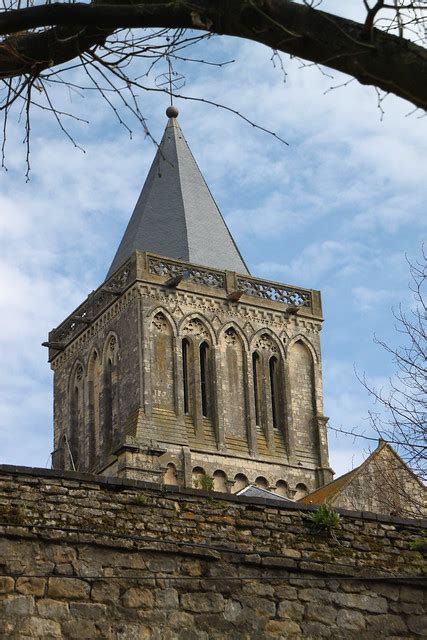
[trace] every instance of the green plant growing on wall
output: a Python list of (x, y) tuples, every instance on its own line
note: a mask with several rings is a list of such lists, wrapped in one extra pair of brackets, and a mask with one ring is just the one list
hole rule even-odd
[(315, 511), (311, 513), (308, 517), (313, 529), (318, 533), (335, 538), (335, 532), (340, 528), (340, 517), (338, 513), (331, 508), (328, 504), (324, 503)]
[(136, 505), (141, 506), (145, 505), (147, 502), (147, 498), (143, 493), (139, 493), (135, 495), (133, 499), (133, 503)]
[(206, 474), (204, 474), (201, 479), (201, 488), (206, 491), (212, 491), (213, 489), (213, 478)]
[(418, 551), (423, 554), (427, 554), (427, 536), (423, 537), (417, 538), (410, 543), (410, 549), (414, 551)]
[(9, 503), (5, 504), (0, 504), (0, 520), (9, 524), (15, 524), (19, 525), (24, 523), (27, 512), (28, 507), (25, 503), (19, 504), (14, 504)]
[(201, 489), (207, 491), (213, 491), (213, 478), (207, 474), (202, 474), (195, 482), (195, 488)]

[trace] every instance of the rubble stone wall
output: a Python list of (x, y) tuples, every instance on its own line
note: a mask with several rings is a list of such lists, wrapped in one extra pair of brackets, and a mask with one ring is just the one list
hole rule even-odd
[(4, 465), (0, 469), (0, 638), (81, 638), (179, 640), (290, 638), (335, 639), (422, 638), (427, 627), (425, 583), (423, 579), (426, 522), (342, 511), (339, 526), (331, 536), (312, 528), (310, 517), (314, 507), (292, 504), (281, 506), (274, 502), (157, 485), (142, 482)]

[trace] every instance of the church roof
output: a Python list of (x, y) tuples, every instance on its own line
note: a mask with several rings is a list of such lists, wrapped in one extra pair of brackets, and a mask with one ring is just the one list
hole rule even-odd
[(126, 261), (135, 250), (146, 251), (192, 263), (245, 274), (249, 272), (190, 150), (177, 121), (178, 110), (174, 107), (169, 107), (166, 113), (169, 117), (164, 134), (129, 223), (107, 275), (107, 279)]
[(368, 457), (362, 464), (357, 467), (300, 499), (299, 502), (307, 504), (314, 504), (333, 503), (334, 501), (348, 485), (358, 477), (370, 465), (378, 458), (380, 458), (383, 451), (388, 450), (395, 458), (399, 465), (409, 473), (413, 479), (417, 481), (424, 490), (424, 485), (416, 475), (406, 464), (392, 447), (386, 442), (380, 438), (378, 446)]
[(251, 484), (250, 484), (238, 491), (237, 491), (235, 495), (240, 496), (269, 499), (270, 500), (275, 500), (279, 502), (296, 502), (289, 498), (280, 495), (261, 487)]

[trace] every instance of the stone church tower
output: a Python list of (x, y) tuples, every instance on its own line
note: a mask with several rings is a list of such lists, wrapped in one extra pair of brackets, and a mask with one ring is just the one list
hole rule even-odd
[(169, 107), (165, 132), (134, 211), (105, 280), (61, 325), (49, 333), (49, 358), (54, 374), (54, 469), (73, 469), (106, 475), (205, 488), (234, 492), (252, 482), (289, 497), (301, 497), (331, 480), (323, 406), (319, 334), (322, 321), (320, 292), (263, 280), (251, 276), (201, 174), (179, 126), (176, 107)]

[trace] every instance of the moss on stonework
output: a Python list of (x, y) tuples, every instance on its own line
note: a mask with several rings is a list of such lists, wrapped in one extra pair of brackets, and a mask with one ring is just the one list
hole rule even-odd
[(143, 506), (146, 505), (147, 501), (147, 497), (146, 495), (142, 493), (139, 493), (135, 495), (132, 500), (132, 503), (139, 506)]
[(411, 551), (415, 551), (419, 552), (424, 555), (426, 555), (427, 553), (427, 536), (422, 536), (424, 537), (417, 538), (410, 543), (409, 547)]
[(17, 524), (17, 525), (25, 523), (25, 517), (27, 514), (27, 506), (24, 504), (17, 505), (15, 504), (0, 504), (0, 521), (4, 522), (8, 524)]

